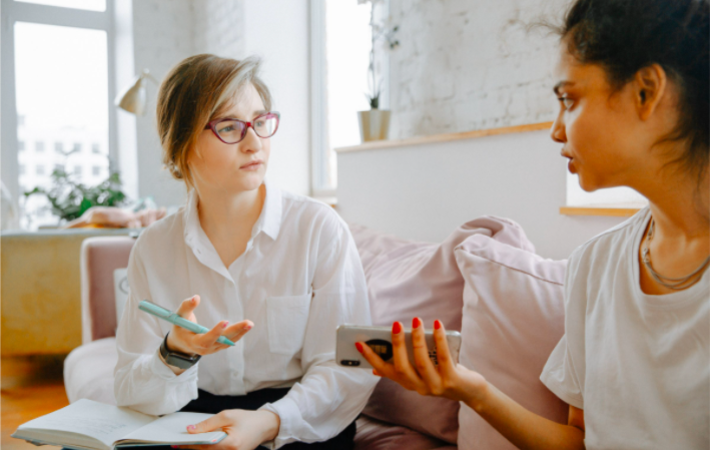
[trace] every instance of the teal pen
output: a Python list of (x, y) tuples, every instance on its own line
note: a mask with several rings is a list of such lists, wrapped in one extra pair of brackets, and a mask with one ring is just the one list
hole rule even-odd
[[(139, 309), (190, 331), (197, 334), (202, 334), (207, 333), (210, 329), (183, 318), (176, 313), (174, 313), (166, 309), (154, 304), (147, 300), (142, 300), (139, 305)], [(234, 347), (235, 344), (224, 336), (220, 336), (216, 342)]]

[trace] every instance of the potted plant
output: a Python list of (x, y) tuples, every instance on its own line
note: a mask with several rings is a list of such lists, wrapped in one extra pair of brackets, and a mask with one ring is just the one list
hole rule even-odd
[(386, 49), (393, 50), (399, 46), (399, 41), (394, 38), (399, 26), (390, 27), (376, 20), (375, 11), (376, 4), (381, 3), (382, 0), (358, 0), (359, 4), (371, 3), (371, 8), (369, 25), (371, 29), (371, 46), (368, 70), (368, 83), (371, 90), (366, 96), (371, 110), (358, 112), (362, 142), (388, 139), (390, 117), (391, 111), (380, 109), (380, 98), (382, 91), (382, 82), (377, 55), (377, 45), (382, 40)]
[(94, 206), (121, 206), (126, 200), (126, 196), (121, 189), (121, 183), (119, 173), (111, 170), (108, 178), (96, 186), (88, 187), (73, 180), (71, 176), (62, 168), (55, 168), (51, 175), (52, 181), (52, 187), (48, 190), (41, 187), (35, 187), (32, 191), (24, 192), (25, 198), (36, 194), (43, 195), (47, 198), (51, 205), (52, 212), (62, 220), (68, 222), (80, 217), (90, 208)]

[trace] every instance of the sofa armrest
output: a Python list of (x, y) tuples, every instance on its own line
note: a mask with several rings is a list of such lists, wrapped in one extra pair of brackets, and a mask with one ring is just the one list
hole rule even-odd
[(84, 240), (81, 251), (81, 291), (82, 313), (82, 343), (85, 344), (96, 340), (114, 336), (118, 318), (116, 316), (114, 281), (114, 270), (127, 267), (131, 249), (135, 242), (135, 238), (123, 236), (95, 237)]

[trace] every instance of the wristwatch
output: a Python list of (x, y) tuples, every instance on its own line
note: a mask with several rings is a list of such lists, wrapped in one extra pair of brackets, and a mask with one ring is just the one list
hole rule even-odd
[(188, 369), (198, 362), (202, 356), (198, 354), (192, 355), (173, 351), (168, 349), (167, 345), (168, 331), (160, 347), (160, 355), (167, 364), (182, 369)]

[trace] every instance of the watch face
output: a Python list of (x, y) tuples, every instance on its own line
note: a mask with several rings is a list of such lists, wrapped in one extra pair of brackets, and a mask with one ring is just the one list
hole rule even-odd
[(168, 365), (182, 369), (187, 369), (191, 367), (198, 362), (202, 355), (195, 355), (191, 356), (187, 355), (177, 352), (173, 352), (167, 349), (167, 334), (160, 347), (160, 353), (162, 357)]
[(192, 367), (201, 357), (198, 355), (194, 357), (189, 357), (172, 353), (168, 353), (167, 357), (165, 359), (168, 364), (182, 369), (186, 369)]

